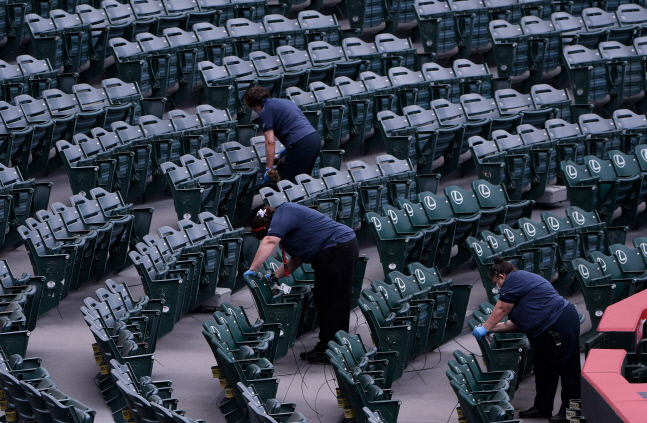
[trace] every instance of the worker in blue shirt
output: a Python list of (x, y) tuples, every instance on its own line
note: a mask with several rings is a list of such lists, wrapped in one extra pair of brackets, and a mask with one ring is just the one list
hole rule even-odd
[(271, 182), (268, 172), (273, 168), (275, 157), (275, 139), (280, 140), (286, 147), (279, 154), (281, 164), (277, 168), (281, 179), (295, 182), (296, 174), (311, 174), (322, 145), (322, 140), (319, 134), (294, 102), (286, 99), (271, 98), (270, 92), (260, 86), (254, 86), (249, 88), (244, 98), (246, 106), (258, 113), (265, 139), (266, 162), (265, 183)]
[[(499, 289), (499, 299), (487, 321), (481, 326), (475, 328), (473, 334), (478, 340), (487, 334), (494, 332), (525, 332), (533, 349), (533, 367), (535, 375), (536, 394), (533, 407), (518, 414), (522, 418), (548, 418), (551, 423), (567, 422), (565, 412), (570, 400), (580, 398), (580, 379), (581, 367), (579, 349), (580, 322), (575, 306), (559, 295), (550, 282), (539, 275), (516, 269), (514, 265), (498, 257), (490, 268), (489, 276)], [(551, 417), (558, 382), (561, 378), (561, 405), (557, 414)], [(509, 316), (507, 321), (501, 321), (505, 316)]]
[(250, 268), (245, 274), (255, 276), (259, 268), (278, 246), (290, 256), (288, 260), (284, 259), (284, 264), (266, 277), (274, 284), (288, 273), (292, 272), (303, 263), (310, 263), (314, 271), (314, 298), (320, 331), (319, 341), (313, 349), (301, 354), (301, 358), (311, 363), (329, 363), (325, 352), (328, 342), (334, 339), (334, 334), (339, 330), (348, 331), (350, 319), (352, 284), (359, 252), (358, 242), (352, 229), (331, 219), (318, 211), (295, 203), (286, 202), (276, 208), (270, 207), (261, 208), (251, 222), (252, 231), (261, 241)]

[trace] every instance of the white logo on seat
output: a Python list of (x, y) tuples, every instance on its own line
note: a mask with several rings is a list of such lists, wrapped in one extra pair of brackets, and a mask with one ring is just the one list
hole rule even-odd
[(478, 190), (482, 196), (483, 197), (488, 199), (491, 194), (490, 188), (484, 184), (479, 184), (478, 186)]
[(614, 162), (616, 163), (617, 167), (622, 168), (624, 167), (626, 163), (624, 157), (618, 154), (615, 154), (613, 157)]
[(347, 345), (349, 347), (351, 346), (350, 341), (346, 338), (344, 337), (342, 340), (342, 344)]
[(472, 245), (473, 248), (479, 258), (481, 255), (482, 257), (483, 251), (481, 247), (478, 243), (474, 242)]
[(588, 163), (590, 170), (594, 173), (599, 173), (601, 170), (601, 166), (600, 162), (595, 159), (590, 159)]
[(426, 282), (426, 278), (424, 272), (423, 273), (420, 269), (416, 269), (415, 272), (416, 279), (417, 279), (420, 284), (424, 284)]
[(565, 169), (566, 171), (567, 176), (572, 179), (578, 178), (577, 177), (577, 173), (578, 175), (577, 169), (572, 165), (567, 165)]
[(647, 161), (647, 149), (641, 149), (640, 153), (642, 158), (646, 161)]
[(600, 266), (603, 271), (606, 271), (606, 264), (602, 258), (598, 257), (596, 260)]
[(277, 270), (279, 266), (275, 262), (271, 262), (270, 265), (271, 269), (275, 271)]
[(534, 237), (536, 234), (536, 229), (531, 223), (527, 222), (525, 223), (524, 224), (524, 229), (527, 234), (531, 237)]
[(398, 218), (396, 212), (392, 210), (388, 210), (387, 214), (393, 223), (396, 224), (398, 223)]
[(400, 291), (404, 291), (406, 290), (406, 286), (404, 282), (401, 278), (397, 277), (396, 279), (395, 277), (395, 282), (397, 285)]
[(626, 264), (628, 259), (628, 258), (625, 252), (621, 250), (617, 250), (616, 252), (616, 256), (620, 264)]
[(371, 218), (371, 220), (377, 231), (380, 231), (382, 228), (380, 220), (376, 217), (375, 216)]
[(584, 279), (588, 279), (589, 277), (589, 271), (584, 265), (580, 264), (578, 267), (579, 272)]
[(436, 206), (436, 202), (434, 198), (430, 196), (425, 196), (424, 199), (425, 204), (429, 210), (435, 210), (437, 205)]
[(487, 237), (488, 242), (491, 244), (494, 249), (497, 249), (498, 247), (498, 242), (493, 236), (489, 235)]
[(550, 227), (554, 230), (559, 230), (560, 226), (560, 224), (557, 218), (550, 216), (547, 220)]
[(450, 194), (453, 200), (456, 204), (462, 204), (463, 200), (463, 197), (461, 193), (455, 190), (450, 192)]
[(388, 300), (388, 294), (386, 290), (383, 286), (379, 286), (378, 289), (378, 291), (382, 292), (383, 296)]
[(576, 211), (574, 211), (572, 215), (575, 221), (578, 225), (584, 225), (585, 221), (585, 217), (580, 213)]
[(514, 232), (507, 228), (503, 230), (504, 234), (510, 241), (510, 242), (514, 242), (515, 241), (515, 237)]
[(405, 211), (409, 216), (413, 216), (413, 209), (411, 205), (407, 203), (406, 202), (403, 206), (403, 207)]
[(643, 255), (647, 256), (647, 243), (641, 243), (640, 246), (641, 250)]

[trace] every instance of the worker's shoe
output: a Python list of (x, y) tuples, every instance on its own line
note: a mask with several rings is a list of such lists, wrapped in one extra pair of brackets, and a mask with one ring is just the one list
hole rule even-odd
[(539, 410), (534, 407), (531, 408), (527, 410), (524, 410), (519, 412), (519, 417), (522, 418), (551, 418), (551, 412), (543, 412)]
[(324, 345), (323, 347), (318, 344), (311, 350), (306, 352), (301, 352), (299, 357), (303, 360), (308, 361), (309, 357), (312, 356), (322, 353), (325, 355), (325, 352), (326, 348)]
[(566, 414), (558, 414), (549, 418), (549, 422), (552, 423), (566, 423), (569, 421), (568, 420), (565, 415)]
[(307, 356), (307, 362), (310, 364), (329, 364), (330, 362), (329, 358), (328, 357), (325, 352), (316, 352)]

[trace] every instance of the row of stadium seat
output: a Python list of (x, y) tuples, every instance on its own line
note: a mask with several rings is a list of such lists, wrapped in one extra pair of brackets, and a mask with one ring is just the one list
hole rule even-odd
[(41, 306), (41, 302), (46, 303), (47, 292), (43, 278), (35, 277), (25, 274), (18, 278), (13, 275), (6, 261), (2, 260), (0, 264), (0, 296), (2, 301), (0, 305), (0, 350), (9, 355), (15, 354), (26, 355), (30, 334), (35, 329)]
[(461, 333), (471, 285), (456, 285), (450, 280), (443, 280), (437, 268), (430, 268), (417, 263), (412, 263), (406, 268), (410, 276), (397, 271), (386, 274), (385, 281), (373, 281), (370, 289), (364, 289), (358, 303), (371, 331), (371, 335), (378, 350), (382, 352), (395, 351), (395, 370), (393, 370), (393, 380), (400, 378), (410, 359), (440, 346)]
[[(494, 230), (479, 232), (480, 240), (474, 237), (467, 238), (466, 243), (477, 266), (490, 301), (494, 301), (495, 295), (494, 286), (489, 277), (489, 268), (496, 256), (503, 256), (514, 262), (517, 268), (537, 273), (551, 281), (560, 292), (568, 292), (573, 282), (573, 273), (569, 263), (579, 257), (586, 257), (593, 251), (607, 251), (611, 243), (623, 241), (628, 227), (612, 227), (605, 224), (595, 212), (588, 212), (576, 207), (567, 207), (565, 216), (560, 216), (552, 212), (542, 212), (540, 221), (535, 221), (528, 218), (521, 218), (515, 225), (499, 225)], [(553, 278), (557, 272), (557, 279)]]
[[(238, 90), (243, 92), (247, 84), (257, 79), (268, 84), (283, 73), (288, 72), (281, 80), (289, 87), (289, 80), (305, 88), (309, 82), (320, 80), (331, 83), (333, 76), (351, 76), (354, 80), (361, 71), (369, 70), (381, 73), (394, 66), (405, 66), (418, 69), (418, 54), (409, 39), (401, 39), (387, 33), (377, 35), (375, 42), (368, 43), (356, 38), (345, 38), (341, 47), (329, 37), (314, 37), (306, 43), (288, 42), (281, 43), (254, 26), (263, 26), (244, 20), (237, 22), (229, 20), (233, 28), (229, 30), (208, 24), (195, 24), (192, 32), (174, 28), (165, 30), (163, 36), (158, 37), (148, 33), (138, 34), (133, 41), (113, 37), (109, 42), (118, 75), (129, 82), (137, 82), (145, 93), (152, 88), (154, 95), (163, 95), (180, 90), (175, 97), (185, 97), (198, 87), (201, 81), (197, 74), (209, 62), (226, 68), (203, 78), (202, 82), (231, 77), (240, 80)], [(280, 85), (270, 90), (277, 96), (285, 93)], [(306, 74), (306, 69), (310, 69), (312, 75)]]
[(516, 375), (512, 370), (498, 371), (483, 371), (478, 363), (474, 354), (468, 355), (459, 350), (454, 350), (454, 359), (450, 359), (448, 363), (449, 369), (445, 372), (452, 388), (457, 397), (463, 417), (468, 421), (480, 421), (484, 422), (503, 421), (511, 422), (521, 420), (510, 420), (514, 417), (515, 409), (510, 403), (516, 388), (515, 383)]
[[(356, 422), (371, 423), (370, 414), (374, 413), (379, 414), (381, 422), (397, 422), (401, 401), (392, 398), (392, 392), (391, 388), (396, 361), (396, 355), (395, 351), (381, 352), (374, 348), (368, 351), (359, 335), (352, 335), (340, 329), (335, 335), (335, 340), (329, 341), (326, 352), (332, 366), (337, 381), (338, 405), (344, 409), (344, 415), (346, 419), (351, 419)], [(363, 412), (366, 408), (370, 412)]]
[(167, 423), (204, 423), (204, 420), (197, 420), (186, 418), (183, 410), (177, 408), (178, 399), (171, 397), (172, 392), (171, 381), (153, 381), (149, 376), (138, 377), (127, 364), (121, 364), (113, 358), (110, 362), (110, 376), (125, 405), (119, 412), (121, 416), (117, 414), (115, 421), (133, 421)]
[[(92, 346), (96, 363), (99, 367), (99, 373), (96, 380), (104, 400), (116, 421), (122, 421), (122, 409), (127, 406), (124, 395), (120, 393), (114, 379), (110, 377), (111, 370), (118, 366), (120, 370), (126, 369), (135, 384), (144, 379), (149, 381), (153, 363), (153, 356), (158, 338), (173, 330), (174, 319), (165, 305), (164, 300), (151, 299), (145, 295), (135, 300), (125, 283), (118, 283), (109, 279), (105, 282), (105, 288), (99, 288), (95, 291), (96, 298), (86, 297), (80, 310), (96, 342)], [(154, 390), (147, 389), (146, 396)]]
[[(570, 10), (566, 10), (564, 2), (560, 5), (543, 1), (508, 1), (504, 3), (484, 0), (460, 1), (415, 0), (416, 19), (421, 36), (423, 47), (428, 53), (466, 57), (476, 51), (482, 52), (496, 46), (497, 39), (507, 39), (511, 43), (516, 40), (523, 42), (516, 46), (508, 45), (508, 49), (525, 49), (525, 41), (544, 47), (552, 45), (570, 44), (574, 40), (580, 39), (592, 42), (620, 34), (630, 34), (643, 25), (646, 15), (643, 8), (625, 1), (603, 2), (569, 2)], [(534, 51), (540, 55), (536, 57), (540, 77), (542, 70), (553, 69), (555, 55), (547, 51), (543, 53)], [(545, 54), (553, 57), (553, 63), (546, 66), (540, 63)], [(503, 71), (509, 74), (513, 70), (505, 67)], [(505, 60), (504, 55), (497, 58)], [(515, 29), (507, 31), (506, 27)]]
[(50, 421), (62, 423), (93, 423), (96, 412), (57, 388), (48, 371), (41, 365), (41, 358), (23, 358), (25, 355), (11, 354), (5, 351), (0, 351), (0, 386), (2, 394), (3, 410), (7, 420), (16, 421)]
[(301, 413), (295, 410), (297, 404), (291, 403), (281, 403), (274, 399), (263, 401), (256, 391), (253, 385), (248, 387), (242, 384), (242, 382), (238, 382), (237, 386), (241, 392), (246, 403), (248, 416), (250, 423), (277, 423), (283, 421), (297, 423), (304, 423), (308, 421)]
[(489, 141), (480, 136), (473, 136), (468, 139), (471, 155), (479, 177), (495, 184), (505, 184), (509, 197), (516, 199), (523, 198), (536, 199), (543, 194), (546, 184), (562, 178), (557, 164), (568, 160), (583, 165), (585, 155), (594, 155), (598, 157), (606, 157), (607, 152), (617, 149), (627, 152), (641, 151), (640, 144), (644, 143), (644, 135), (647, 128), (647, 118), (643, 115), (638, 115), (626, 109), (614, 111), (612, 119), (605, 119), (595, 114), (581, 114), (576, 124), (570, 124), (561, 119), (544, 119), (543, 130), (527, 124), (519, 125), (513, 133), (501, 130), (492, 131)]
[[(329, 167), (319, 169), (317, 178), (304, 174), (296, 176), (296, 184), (289, 181), (280, 181), (277, 185), (278, 191), (270, 187), (264, 187), (259, 190), (261, 197), (266, 205), (276, 207), (284, 202), (290, 201), (309, 206), (318, 205), (322, 213), (352, 228), (356, 228), (360, 223), (360, 218), (370, 211), (381, 213), (382, 206), (394, 202), (399, 198), (412, 198), (419, 192), (418, 183), (425, 184), (425, 176), (417, 177), (414, 169), (409, 161), (396, 159), (389, 155), (376, 156), (376, 165), (370, 165), (360, 160), (351, 161), (346, 164), (346, 172)], [(430, 178), (433, 185), (438, 181), (433, 174)]]
[[(49, 59), (55, 69), (62, 69), (66, 73), (90, 70), (91, 76), (99, 73), (113, 60), (106, 60), (114, 50), (107, 47), (115, 42), (140, 41), (145, 52), (161, 54), (182, 50), (188, 50), (208, 44), (213, 48), (229, 43), (235, 44), (233, 50), (242, 56), (249, 47), (256, 46), (266, 50), (270, 44), (277, 46), (288, 41), (296, 46), (304, 46), (308, 41), (321, 39), (337, 45), (341, 42), (341, 30), (335, 16), (325, 16), (315, 11), (302, 11), (294, 21), (279, 15), (265, 15), (265, 12), (255, 13), (258, 9), (264, 10), (265, 4), (259, 1), (241, 2), (230, 5), (238, 11), (252, 11), (245, 17), (230, 17), (219, 26), (214, 26), (206, 16), (177, 15), (167, 16), (160, 15), (163, 3), (146, 0), (123, 4), (113, 0), (102, 1), (102, 8), (95, 9), (88, 5), (80, 5), (73, 14), (62, 10), (51, 10), (45, 18), (37, 14), (28, 14), (25, 18), (32, 53), (39, 59)], [(132, 10), (148, 9), (145, 17), (138, 17)]]
[(286, 327), (274, 324), (268, 325), (261, 321), (251, 327), (244, 312), (241, 308), (236, 309), (228, 304), (223, 304), (223, 311), (215, 311), (213, 318), (203, 322), (202, 333), (212, 351), (217, 363), (212, 369), (212, 376), (219, 379), (221, 388), (225, 389), (225, 396), (220, 398), (218, 406), (228, 422), (238, 422), (249, 421), (244, 393), (247, 388), (252, 387), (261, 402), (271, 407), (271, 413), (281, 410), (281, 404), (275, 399), (279, 381), (274, 375), (274, 368), (271, 359), (284, 355), (288, 351), (280, 346), (279, 334), (290, 329)]
[(0, 163), (0, 249), (6, 249), (20, 243), (20, 237), (17, 230), (19, 226), (25, 224), (27, 218), (34, 216), (36, 211), (47, 207), (52, 186), (52, 182), (36, 182), (33, 178), (26, 180), (22, 177), (20, 170), (15, 167), (6, 167)]
[(18, 278), (14, 276), (6, 260), (0, 260), (0, 296), (2, 300), (2, 306), (6, 312), (0, 318), (2, 330), (0, 334), (0, 348), (8, 354), (26, 354), (30, 332), (35, 329), (38, 316), (42, 315), (47, 306), (48, 296), (47, 287), (43, 277), (33, 276), (29, 274), (24, 274)]
[(592, 251), (588, 256), (577, 258), (571, 262), (571, 266), (582, 290), (592, 324), (590, 335), (594, 335), (601, 318), (608, 306), (629, 297), (637, 292), (644, 290), (647, 285), (647, 257), (644, 253), (647, 242), (643, 236), (633, 239), (633, 248), (627, 247), (623, 244), (613, 244), (605, 251)]
[(163, 170), (158, 167), (167, 160), (179, 161), (180, 155), (195, 154), (202, 148), (216, 149), (231, 139), (237, 139), (237, 135), (246, 136), (246, 132), (255, 132), (255, 126), (237, 125), (227, 111), (217, 110), (207, 105), (199, 105), (195, 114), (188, 114), (180, 110), (169, 111), (168, 119), (160, 120), (151, 115), (144, 116), (140, 119), (141, 125), (131, 125), (123, 121), (112, 122), (108, 130), (101, 128), (92, 128), (89, 135), (76, 134), (70, 142), (63, 140), (56, 142), (56, 149), (65, 166), (73, 193), (87, 192), (94, 187), (101, 187), (110, 191), (119, 191), (125, 199), (133, 200), (156, 189), (164, 180), (160, 180)]
[(236, 281), (242, 244), (242, 229), (233, 229), (227, 217), (217, 217), (210, 213), (204, 212), (198, 216), (199, 224), (187, 219), (179, 220), (177, 230), (165, 225), (158, 229), (159, 238), (148, 235), (144, 237), (144, 241), (137, 243), (136, 248), (128, 254), (143, 281), (145, 291), (150, 297), (164, 299), (176, 322), (185, 314), (202, 304), (214, 295), (216, 286), (228, 288), (234, 290), (240, 289), (241, 283)]
[(592, 49), (579, 45), (566, 46), (563, 50), (563, 58), (573, 91), (574, 100), (576, 104), (596, 103), (607, 106), (611, 110), (619, 107), (623, 100), (638, 98), (644, 91), (645, 76), (642, 66), (643, 59), (647, 54), (647, 37), (635, 38), (632, 45), (626, 46), (614, 41), (600, 43), (597, 48)]
[(0, 115), (2, 119), (3, 143), (1, 162), (6, 166), (10, 164), (17, 166), (24, 175), (51, 170), (60, 164), (60, 158), (55, 157), (50, 161), (50, 151), (56, 142), (63, 139), (71, 140), (76, 134), (90, 134), (93, 128), (111, 128), (112, 123), (120, 121), (137, 121), (142, 113), (147, 112), (162, 115), (165, 99), (143, 98), (136, 84), (128, 84), (116, 79), (103, 80), (103, 88), (94, 88), (87, 84), (77, 84), (72, 86), (72, 94), (67, 94), (57, 89), (43, 89), (37, 99), (27, 94), (11, 93), (14, 105), (4, 101), (0, 102)]
[[(645, 168), (645, 158), (647, 150), (644, 146), (638, 145), (632, 154), (625, 154), (618, 150), (608, 150), (608, 159), (602, 159), (596, 156), (584, 156), (584, 164), (579, 165), (569, 159), (560, 164), (561, 174), (566, 186), (568, 199), (572, 204), (590, 212), (596, 211), (604, 222), (637, 227), (641, 225), (643, 219), (636, 219), (639, 205), (647, 200), (647, 184)], [(621, 215), (614, 215), (614, 211), (621, 207)]]
[[(502, 187), (490, 184), (484, 180), (474, 180), (471, 185), (471, 189), (466, 190), (456, 186), (445, 186), (443, 197), (427, 190), (417, 194), (417, 203), (400, 197), (394, 207), (387, 206), (383, 207), (384, 217), (372, 212), (366, 213), (366, 219), (374, 235), (385, 274), (392, 270), (403, 271), (408, 263), (420, 261), (430, 266), (436, 266), (446, 271), (451, 271), (468, 259), (470, 255), (466, 240), (484, 230), (491, 230), (501, 224), (515, 225), (518, 219), (531, 216), (534, 200), (510, 201)], [(452, 257), (452, 250), (455, 245), (459, 250)]]
[(128, 265), (128, 247), (149, 232), (152, 209), (136, 209), (130, 204), (126, 204), (118, 193), (110, 193), (100, 188), (95, 188), (85, 195), (78, 194), (71, 197), (69, 206), (59, 202), (53, 203), (50, 208), (36, 211), (35, 218), (29, 218), (17, 229), (25, 244), (36, 275), (45, 276), (49, 284), (47, 294), (52, 300), (47, 302), (50, 307), (55, 307), (59, 301), (65, 298), (70, 290), (76, 289), (82, 284)]

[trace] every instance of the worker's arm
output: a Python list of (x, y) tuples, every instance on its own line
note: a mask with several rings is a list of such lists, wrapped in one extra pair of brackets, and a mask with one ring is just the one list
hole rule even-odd
[(281, 238), (269, 235), (264, 237), (260, 243), (257, 251), (251, 265), (249, 270), (257, 272), (260, 267), (265, 261), (273, 252), (281, 241)]
[(275, 138), (274, 131), (270, 129), (264, 132), (265, 142), (266, 166), (268, 169), (272, 169), (274, 163), (275, 147)]
[[(287, 261), (287, 265), (289, 273), (293, 273), (295, 269), (297, 269), (302, 263), (302, 259), (297, 257), (290, 257)], [(285, 276), (285, 272), (284, 265), (281, 265), (275, 272), (275, 276), (279, 279)]]
[[(501, 321), (504, 317), (508, 315), (513, 308), (515, 303), (510, 303), (502, 301), (498, 301), (489, 317), (483, 326), (488, 332), (503, 332), (502, 328), (508, 328)], [(508, 322), (508, 326), (513, 325), (516, 327), (513, 322)]]

